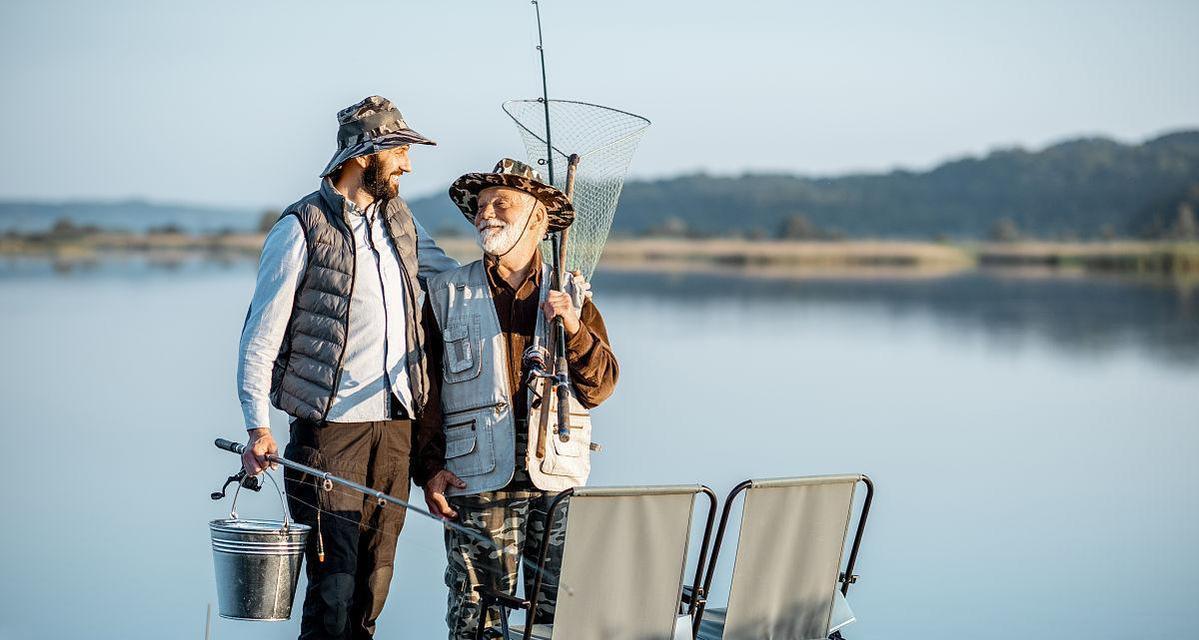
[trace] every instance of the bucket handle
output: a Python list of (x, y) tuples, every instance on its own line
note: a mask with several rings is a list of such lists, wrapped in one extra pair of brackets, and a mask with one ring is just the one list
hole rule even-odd
[[(292, 521), (286, 500), (278, 483), (269, 471), (265, 471), (264, 475), (272, 482), (280, 499), (284, 514), (283, 531), (289, 531)], [(236, 502), (242, 485), (239, 481), (234, 495), (230, 513), (230, 518), (235, 520), (239, 517), (236, 511)]]

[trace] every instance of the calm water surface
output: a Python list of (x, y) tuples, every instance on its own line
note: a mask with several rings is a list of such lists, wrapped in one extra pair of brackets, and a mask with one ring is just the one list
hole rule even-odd
[[(1198, 637), (1194, 603), (1199, 599), (1199, 470), (1199, 296), (1167, 287), (1111, 281), (1016, 279), (976, 274), (929, 281), (774, 281), (720, 277), (600, 273), (594, 286), (623, 370), (616, 396), (596, 413), (595, 484), (704, 482), (722, 494), (746, 477), (846, 472), (869, 472), (879, 489), (851, 598), (861, 620), (846, 631), (849, 638), (1010, 638), (1018, 634), (1062, 638)], [(207, 499), (237, 461), (209, 445), (214, 436), (242, 437), (233, 379), (237, 339), (254, 278), (251, 265), (193, 265), (169, 270), (122, 266), (63, 274), (12, 263), (0, 271), (0, 339), (7, 513), (0, 531), (3, 595), (0, 599), (0, 638), (202, 638), (206, 605), (215, 599), (206, 520), (227, 514), (228, 504)], [(444, 638), (443, 552), (438, 527), (413, 517), (401, 538), (392, 595), (379, 625), (381, 638)], [(213, 638), (294, 638), (299, 623), (242, 623), (217, 619)], [(238, 504), (242, 515), (276, 516), (278, 506), (264, 492)]]

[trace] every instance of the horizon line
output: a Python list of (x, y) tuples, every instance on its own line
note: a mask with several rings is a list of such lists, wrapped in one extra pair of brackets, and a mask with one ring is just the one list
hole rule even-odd
[[(867, 169), (850, 169), (834, 173), (807, 173), (783, 169), (749, 168), (726, 172), (701, 169), (651, 175), (631, 176), (624, 182), (659, 182), (689, 177), (737, 178), (754, 177), (786, 177), (814, 180), (821, 180), (883, 176), (899, 173), (921, 174), (931, 172), (946, 165), (964, 161), (985, 159), (999, 153), (1018, 151), (1041, 153), (1065, 144), (1095, 141), (1108, 141), (1127, 146), (1141, 146), (1160, 139), (1181, 134), (1199, 134), (1199, 123), (1193, 125), (1166, 127), (1138, 140), (1123, 139), (1114, 135), (1095, 132), (1064, 135), (1039, 146), (995, 143), (982, 153), (967, 152), (948, 156), (921, 169), (897, 164), (887, 168)], [(35, 197), (0, 195), (0, 205), (66, 206), (83, 204), (102, 205), (143, 204), (147, 205), (205, 210), (219, 210), (229, 212), (243, 210), (249, 213), (260, 213), (267, 210), (280, 209), (279, 205), (225, 204), (162, 200), (143, 195), (103, 197), (76, 197), (64, 199), (40, 199)], [(443, 187), (423, 193), (403, 196), (407, 202), (438, 196), (449, 187), (451, 180)]]

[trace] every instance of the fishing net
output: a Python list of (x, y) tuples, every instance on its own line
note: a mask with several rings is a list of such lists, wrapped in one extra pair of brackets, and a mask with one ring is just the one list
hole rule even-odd
[[(573, 198), (576, 217), (568, 233), (565, 254), (567, 271), (579, 270), (590, 280), (607, 239), (629, 164), (641, 137), (650, 123), (647, 118), (608, 107), (575, 101), (548, 100), (550, 137), (553, 149), (551, 177), (547, 159), (545, 102), (538, 100), (510, 100), (503, 104), (503, 109), (517, 125), (527, 152), (528, 161), (558, 188), (565, 190), (568, 160), (571, 153), (581, 156), (575, 175)], [(542, 253), (548, 261), (552, 254), (546, 245)]]

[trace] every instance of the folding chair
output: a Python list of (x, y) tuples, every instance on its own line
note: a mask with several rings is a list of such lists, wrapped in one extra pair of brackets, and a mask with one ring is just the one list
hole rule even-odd
[[(526, 611), (526, 625), (511, 627), (526, 640), (670, 640), (677, 638), (693, 638), (702, 598), (693, 599), (683, 617), (679, 613), (695, 499), (701, 493), (709, 500), (703, 540), (691, 588), (700, 589), (717, 505), (716, 495), (704, 485), (634, 487), (584, 487), (563, 491), (551, 504), (546, 515), (544, 537), (532, 594), (522, 600), (480, 585), (476, 590), (481, 594), (483, 611), (494, 604), (501, 606), (501, 620), (506, 620), (506, 608)], [(554, 513), (569, 497), (569, 509), (554, 624), (538, 624), (535, 615)], [(482, 624), (475, 638), (483, 638)]]
[[(866, 475), (839, 475), (745, 481), (727, 495), (704, 582), (704, 592), (708, 593), (734, 501), (740, 493), (746, 493), (727, 609), (708, 609), (702, 601), (698, 607), (699, 630), (696, 637), (702, 640), (814, 640), (840, 637), (838, 629), (855, 620), (844, 599), (850, 585), (859, 578), (853, 572), (874, 492), (872, 481)], [(840, 570), (853, 507), (855, 487), (861, 481), (867, 490), (844, 572)]]

